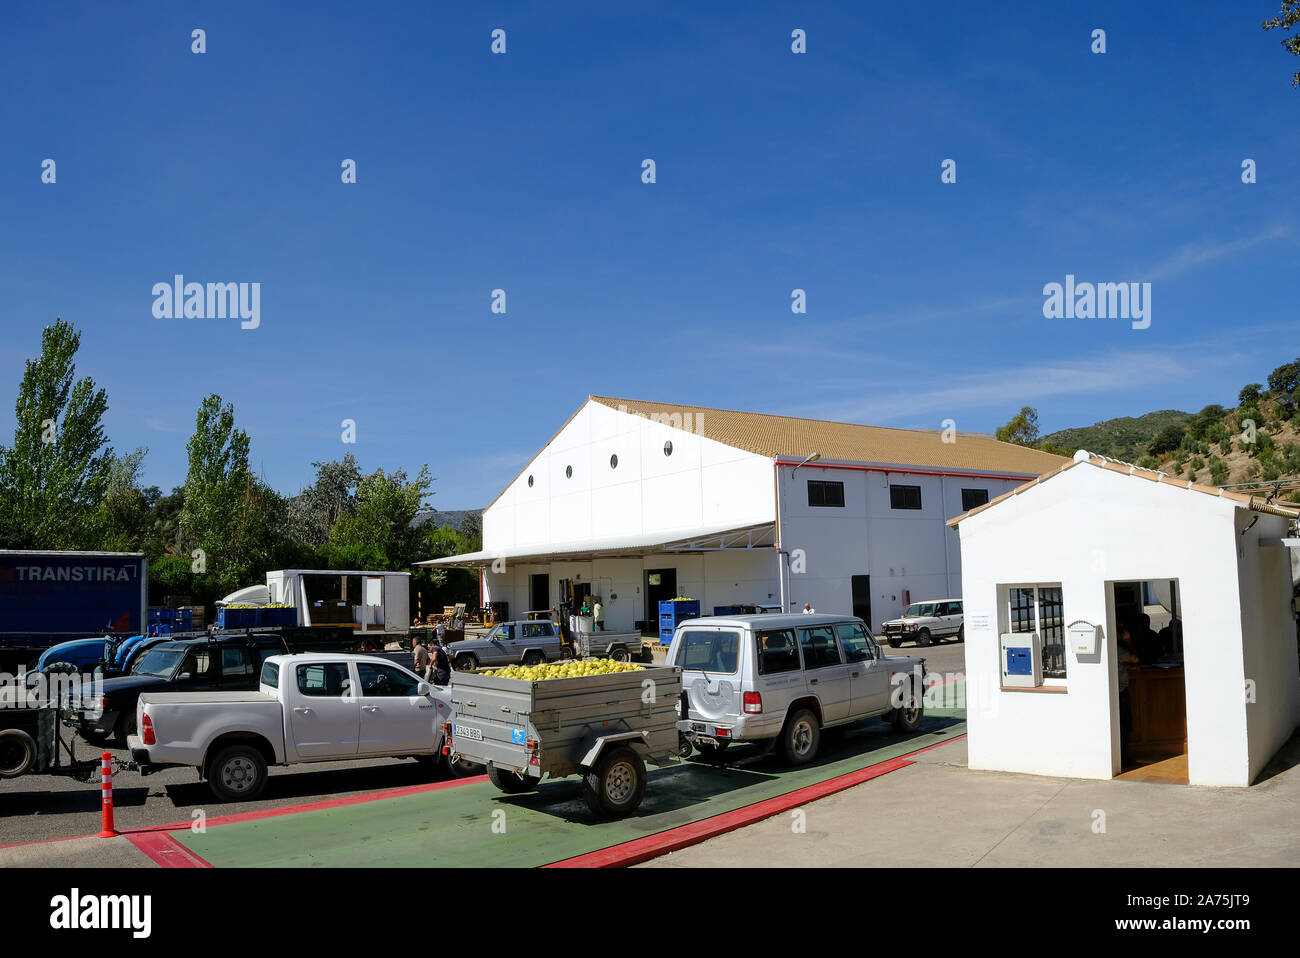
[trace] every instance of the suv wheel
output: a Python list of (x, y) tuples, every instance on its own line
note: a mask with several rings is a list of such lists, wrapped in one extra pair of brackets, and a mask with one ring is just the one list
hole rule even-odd
[(892, 723), (895, 729), (900, 732), (914, 732), (920, 727), (924, 712), (923, 699), (919, 696), (914, 683), (910, 687), (911, 696), (907, 706), (894, 709)]
[(820, 744), (820, 727), (815, 714), (810, 710), (802, 709), (789, 718), (782, 732), (780, 742), (785, 759), (790, 765), (801, 765), (809, 762), (816, 757)]
[(459, 671), (472, 671), (478, 667), (478, 661), (475, 655), (471, 653), (462, 653), (456, 657), (454, 664), (455, 669)]
[(888, 643), (891, 648), (899, 648), (902, 644), (902, 638), (894, 636), (889, 636), (887, 639)]
[(545, 657), (541, 652), (531, 651), (524, 655), (523, 660), (523, 665), (529, 667), (541, 664), (545, 661)]
[(933, 641), (929, 629), (923, 628), (919, 632), (917, 636), (917, 644), (921, 646), (927, 647), (931, 645)]
[(956, 638), (959, 643), (964, 642), (964, 622), (959, 628)]

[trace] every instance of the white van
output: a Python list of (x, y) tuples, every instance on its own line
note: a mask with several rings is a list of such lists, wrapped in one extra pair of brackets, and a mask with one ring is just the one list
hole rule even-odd
[(683, 691), (677, 727), (686, 740), (703, 752), (719, 751), (733, 741), (773, 741), (790, 764), (805, 764), (818, 754), (821, 730), (875, 716), (884, 717), (902, 731), (914, 731), (922, 721), (924, 658), (904, 656), (884, 656), (867, 626), (857, 617), (822, 614), (769, 614), (689, 619), (676, 627), (666, 664), (682, 667)]

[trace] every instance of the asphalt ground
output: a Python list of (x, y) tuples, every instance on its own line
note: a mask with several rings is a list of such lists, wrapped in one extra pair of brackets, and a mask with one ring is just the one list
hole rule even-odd
[[(114, 796), (116, 823), (119, 830), (145, 828), (191, 820), (198, 814), (215, 817), (359, 795), (365, 793), (425, 784), (432, 780), (413, 760), (379, 759), (297, 765), (287, 768), (270, 768), (267, 789), (254, 802), (218, 803), (193, 768), (168, 769), (146, 777), (125, 769), (115, 773)], [(101, 819), (99, 778), (87, 784), (62, 776), (30, 775), (0, 782), (0, 846), (98, 833)], [(888, 653), (925, 655), (928, 671), (956, 675), (964, 668), (964, 644), (946, 643), (921, 649), (909, 644)], [(880, 746), (891, 733), (879, 720), (868, 720), (831, 737), (852, 743), (861, 734)], [(565, 802), (577, 801), (573, 811), (586, 815), (576, 778), (544, 785), (539, 795), (558, 788), (573, 791)], [(758, 759), (758, 749), (742, 746), (728, 751), (728, 763), (742, 766)], [(103, 751), (77, 739), (76, 751), (78, 759), (95, 758)], [(129, 751), (109, 748), (115, 760), (129, 761)]]

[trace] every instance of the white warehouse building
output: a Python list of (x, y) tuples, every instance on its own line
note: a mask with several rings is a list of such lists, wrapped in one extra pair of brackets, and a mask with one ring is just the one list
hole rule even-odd
[(958, 536), (945, 522), (1067, 462), (1059, 456), (977, 435), (887, 428), (726, 410), (590, 396), (483, 513), (483, 551), (420, 563), (479, 568), (483, 603), (506, 602), (511, 619), (590, 593), (602, 598), (607, 629), (657, 631), (658, 601), (683, 595), (699, 600), (704, 615), (719, 606), (752, 605), (858, 614), (876, 630), (912, 601), (960, 597), (962, 578)]

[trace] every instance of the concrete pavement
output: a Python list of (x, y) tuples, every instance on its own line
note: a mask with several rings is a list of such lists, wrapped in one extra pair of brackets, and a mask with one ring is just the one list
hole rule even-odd
[(914, 756), (915, 764), (806, 806), (802, 823), (789, 812), (650, 861), (638, 867), (1010, 866), (1033, 867), (1220, 867), (1295, 866), (1300, 863), (1300, 838), (1293, 826), (1300, 812), (1300, 738), (1293, 738), (1259, 783), (1246, 790), (1112, 781), (1091, 781), (968, 770), (965, 738)]

